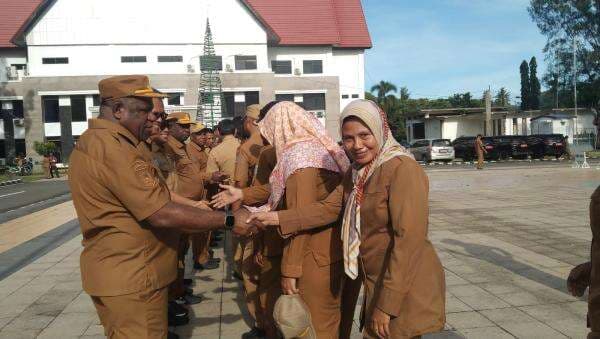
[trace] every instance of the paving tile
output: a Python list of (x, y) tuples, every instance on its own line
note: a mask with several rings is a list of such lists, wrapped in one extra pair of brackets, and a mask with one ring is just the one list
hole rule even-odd
[(513, 336), (502, 329), (498, 327), (493, 326), (491, 327), (473, 328), (460, 330), (460, 332), (464, 338), (471, 339), (506, 339), (510, 338), (510, 339), (514, 338)]
[(503, 329), (517, 338), (548, 339), (563, 338), (567, 338), (566, 336), (543, 323), (539, 322), (524, 322), (522, 323), (509, 323), (501, 326)]
[(473, 328), (495, 326), (492, 322), (477, 312), (472, 311), (468, 312), (453, 313), (447, 314), (447, 321), (450, 326), (455, 329), (461, 330), (467, 328)]
[(520, 322), (537, 322), (537, 320), (525, 313), (515, 308), (505, 308), (501, 309), (485, 310), (480, 311), (481, 314), (496, 324), (501, 325), (509, 323)]

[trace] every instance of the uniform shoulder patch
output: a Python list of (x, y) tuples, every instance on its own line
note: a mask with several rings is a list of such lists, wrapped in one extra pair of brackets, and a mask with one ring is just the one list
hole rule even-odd
[(149, 188), (153, 188), (157, 186), (159, 181), (157, 176), (155, 172), (155, 168), (149, 164), (145, 161), (139, 159), (134, 161), (133, 167), (135, 175), (142, 181), (144, 187)]

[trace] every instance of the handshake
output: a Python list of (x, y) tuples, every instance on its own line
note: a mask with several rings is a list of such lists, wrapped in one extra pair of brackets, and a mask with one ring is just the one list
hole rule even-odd
[[(264, 230), (269, 226), (273, 227), (279, 225), (279, 220), (277, 212), (262, 212), (252, 213), (243, 207), (234, 212), (235, 220), (235, 224), (232, 231), (236, 236), (243, 237), (250, 237), (259, 232)], [(237, 202), (241, 202), (243, 198), (243, 190), (227, 185), (219, 185), (224, 190), (214, 196), (210, 204), (215, 208), (223, 208)]]

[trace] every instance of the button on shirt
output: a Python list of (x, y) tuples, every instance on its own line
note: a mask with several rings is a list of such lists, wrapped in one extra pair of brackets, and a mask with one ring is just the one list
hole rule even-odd
[(91, 119), (89, 128), (80, 138), (70, 158), (69, 182), (83, 237), (83, 250), (80, 263), (83, 288), (91, 296), (116, 296), (165, 287), (176, 278), (177, 232), (164, 229), (155, 229), (143, 221), (170, 202), (170, 193), (158, 175), (156, 169), (142, 150), (136, 137), (119, 124), (100, 119)]

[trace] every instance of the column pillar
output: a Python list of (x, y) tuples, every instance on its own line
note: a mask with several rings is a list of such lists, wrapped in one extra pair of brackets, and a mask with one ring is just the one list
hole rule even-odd
[(72, 133), (72, 116), (71, 103), (70, 96), (59, 96), (59, 118), (61, 129), (61, 134), (60, 138), (61, 144), (61, 157), (60, 159), (62, 163), (66, 163), (72, 151), (74, 144)]
[(4, 144), (6, 159), (7, 164), (12, 164), (16, 156), (16, 150), (14, 134), (13, 109), (12, 101), (2, 101), (1, 104), (3, 125), (4, 129)]

